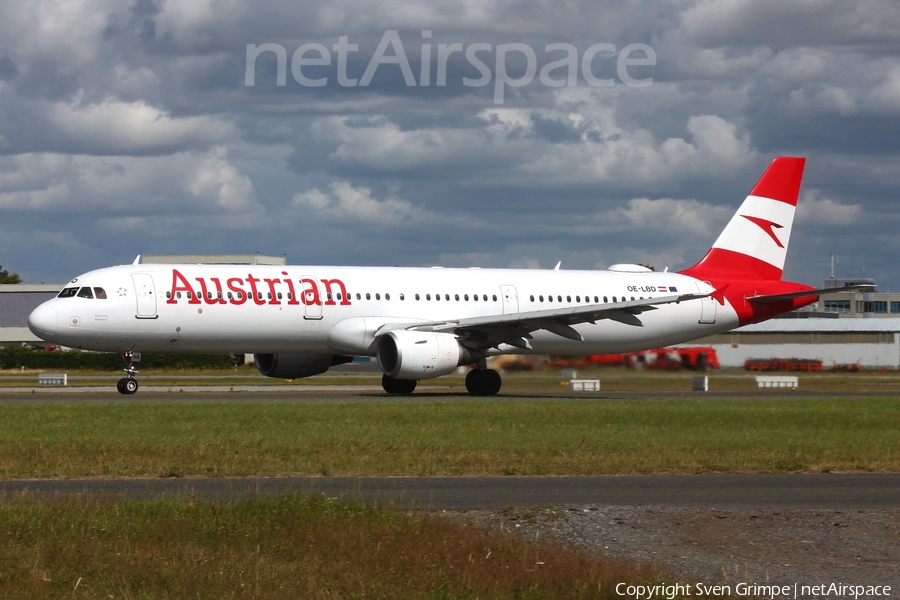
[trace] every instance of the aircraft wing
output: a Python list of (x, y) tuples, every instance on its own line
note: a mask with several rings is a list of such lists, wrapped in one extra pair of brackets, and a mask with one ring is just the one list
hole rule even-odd
[[(679, 294), (648, 299), (564, 307), (514, 313), (464, 318), (453, 320), (402, 325), (404, 329), (453, 333), (459, 335), (463, 341), (470, 341), (482, 347), (492, 347), (503, 343), (522, 348), (530, 348), (528, 341), (531, 337), (530, 333), (537, 330), (545, 330), (565, 338), (583, 342), (582, 336), (571, 325), (583, 323), (594, 323), (598, 320), (607, 319), (634, 326), (644, 326), (638, 316), (643, 312), (655, 310), (657, 306), (702, 298), (708, 294)], [(390, 324), (383, 329), (395, 329)]]

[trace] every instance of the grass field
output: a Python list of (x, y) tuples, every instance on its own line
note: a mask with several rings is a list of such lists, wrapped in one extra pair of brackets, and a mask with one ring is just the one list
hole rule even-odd
[(65, 404), (0, 404), (0, 478), (122, 476), (373, 475), (577, 475), (639, 473), (764, 472), (874, 470), (900, 470), (900, 398), (797, 399), (789, 398), (633, 400), (474, 400), (330, 404), (214, 402), (205, 403)]
[(620, 560), (598, 559), (570, 549), (531, 542), (439, 518), (315, 497), (287, 496), (275, 499), (254, 498), (226, 504), (166, 499), (141, 502), (107, 498), (27, 499), (0, 502), (0, 596), (7, 599), (70, 598), (289, 598), (468, 599), (613, 598), (616, 582), (645, 583), (663, 580), (661, 568)]

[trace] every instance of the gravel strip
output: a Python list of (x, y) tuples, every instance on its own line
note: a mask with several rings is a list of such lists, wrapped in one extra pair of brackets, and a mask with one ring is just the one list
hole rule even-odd
[[(744, 583), (790, 585), (846, 584), (891, 586), (891, 596), (900, 596), (900, 509), (833, 510), (811, 509), (769, 509), (586, 505), (564, 505), (529, 510), (473, 511), (447, 514), (531, 539), (549, 539), (580, 547), (599, 556), (609, 555), (665, 564), (681, 576), (683, 583)], [(818, 596), (797, 594), (809, 599)]]

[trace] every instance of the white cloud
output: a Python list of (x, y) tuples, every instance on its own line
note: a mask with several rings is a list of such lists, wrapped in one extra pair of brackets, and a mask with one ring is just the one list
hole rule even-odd
[[(577, 103), (570, 94), (558, 109), (520, 109), (500, 107), (482, 110), (478, 115), (484, 126), (453, 129), (438, 126), (404, 129), (384, 116), (365, 119), (331, 116), (317, 119), (312, 128), (315, 141), (335, 148), (329, 158), (336, 164), (360, 166), (390, 172), (442, 166), (446, 169), (469, 169), (472, 180), (483, 179), (482, 171), (493, 167), (492, 177), (509, 183), (527, 180), (544, 183), (561, 182), (613, 183), (626, 188), (638, 187), (647, 183), (696, 176), (722, 176), (746, 166), (754, 157), (748, 137), (738, 135), (735, 124), (713, 115), (690, 116), (685, 126), (689, 136), (657, 140), (649, 131), (640, 128), (629, 130), (616, 125), (614, 108), (586, 103), (590, 96), (580, 96)], [(543, 137), (537, 121), (550, 122), (572, 142), (562, 143)], [(501, 165), (507, 166), (505, 171), (496, 170)]]
[(426, 216), (424, 212), (405, 201), (392, 197), (381, 200), (373, 198), (370, 189), (364, 186), (354, 187), (349, 182), (333, 182), (329, 187), (330, 193), (324, 193), (317, 188), (294, 195), (293, 204), (298, 207), (309, 206), (316, 210), (341, 218), (377, 223), (406, 224), (418, 222)]
[(858, 221), (863, 213), (862, 206), (858, 204), (847, 205), (826, 197), (821, 197), (821, 192), (817, 190), (810, 190), (804, 192), (797, 204), (796, 218), (798, 222), (818, 225), (839, 226), (849, 226)]
[(166, 112), (140, 101), (131, 103), (112, 101), (106, 101), (99, 104), (80, 106), (72, 104), (56, 103), (49, 106), (47, 112), (50, 121), (57, 131), (59, 136), (74, 144), (84, 146), (87, 152), (100, 154), (140, 154), (170, 152), (226, 140), (235, 134), (234, 128), (228, 123), (214, 116), (182, 117), (173, 117)]
[(42, 153), (0, 158), (0, 209), (21, 209), (37, 211), (65, 211), (89, 214), (99, 211), (141, 215), (161, 211), (210, 214), (244, 213), (259, 209), (252, 181), (230, 164), (225, 148), (217, 148), (204, 154), (184, 153), (160, 157), (100, 157), (84, 155), (68, 156)]

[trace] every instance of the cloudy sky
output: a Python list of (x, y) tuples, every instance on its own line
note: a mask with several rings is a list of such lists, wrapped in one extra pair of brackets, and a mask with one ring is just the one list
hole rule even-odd
[(27, 0), (0, 3), (0, 264), (31, 282), (61, 282), (92, 268), (130, 262), (139, 254), (284, 254), (295, 264), (492, 266), (602, 268), (617, 262), (639, 262), (676, 269), (700, 259), (773, 156), (807, 156), (807, 168), (786, 268), (787, 277), (818, 285), (829, 275), (829, 252), (838, 256), (837, 276), (874, 276), (883, 290), (900, 290), (900, 4), (893, 1), (659, 0), (495, 0), (283, 2), (272, 0)]

